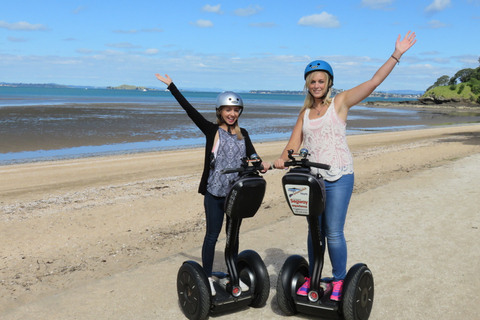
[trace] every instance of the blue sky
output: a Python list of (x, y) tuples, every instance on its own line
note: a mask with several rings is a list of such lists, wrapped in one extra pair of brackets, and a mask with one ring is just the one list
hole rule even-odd
[(312, 60), (321, 59), (330, 62), (335, 72), (335, 88), (348, 89), (370, 78), (382, 63), (393, 53), (396, 37), (411, 30), (416, 32), (418, 41), (402, 58), (400, 64), (380, 87), (378, 91), (409, 90), (423, 91), (443, 75), (453, 76), (459, 69), (479, 67), (480, 0), (411, 0), (303, 1), (185, 1), (68, 1), (2, 1), (0, 16), (0, 82), (47, 83), (96, 86), (117, 86), (123, 84), (152, 87), (164, 86), (153, 76), (156, 72), (169, 74), (180, 88), (195, 88), (239, 91), (257, 89), (280, 90), (302, 90), (304, 66)]

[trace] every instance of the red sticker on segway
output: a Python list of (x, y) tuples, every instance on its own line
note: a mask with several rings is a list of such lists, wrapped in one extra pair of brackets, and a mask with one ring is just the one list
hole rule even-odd
[(309, 216), (309, 198), (310, 190), (309, 186), (301, 185), (286, 184), (285, 189), (288, 196), (289, 203), (293, 214), (298, 215)]

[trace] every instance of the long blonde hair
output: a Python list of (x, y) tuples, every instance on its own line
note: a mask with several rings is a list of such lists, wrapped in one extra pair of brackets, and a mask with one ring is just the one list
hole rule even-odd
[(304, 102), (303, 106), (300, 111), (300, 114), (308, 108), (312, 108), (314, 103), (314, 99), (313, 97), (309, 92), (308, 88), (310, 83), (311, 83), (313, 75), (318, 72), (322, 72), (325, 76), (326, 77), (326, 81), (329, 87), (326, 95), (325, 96), (324, 103), (328, 105), (330, 104), (332, 100), (331, 96), (332, 88), (332, 81), (330, 76), (327, 72), (321, 71), (315, 71), (310, 73), (309, 73), (306, 78), (304, 87), (303, 91), (306, 96), (304, 100)]

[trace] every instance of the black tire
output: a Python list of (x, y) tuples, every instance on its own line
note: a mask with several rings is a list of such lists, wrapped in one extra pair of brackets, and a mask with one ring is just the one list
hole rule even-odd
[(250, 304), (251, 307), (258, 308), (265, 306), (266, 303), (269, 296), (270, 288), (270, 281), (267, 269), (263, 261), (257, 252), (250, 250), (245, 250), (238, 255), (237, 264), (237, 268), (240, 279), (249, 286), (249, 290), (254, 290), (253, 293), (254, 296)]
[(297, 312), (293, 297), (295, 296), (298, 289), (303, 285), (305, 277), (308, 277), (309, 273), (309, 267), (306, 259), (298, 255), (293, 255), (286, 260), (278, 276), (277, 283), (277, 302), (281, 311), (285, 314), (289, 316), (296, 314)]
[(186, 317), (191, 320), (202, 320), (207, 318), (210, 309), (211, 301), (211, 294), (207, 276), (199, 264), (193, 261), (186, 261), (180, 268), (177, 275), (177, 291), (181, 309)]
[(342, 303), (342, 309), (345, 320), (367, 320), (371, 313), (374, 297), (374, 285), (373, 276), (369, 268), (364, 264), (355, 264), (349, 271), (346, 277), (344, 285)]

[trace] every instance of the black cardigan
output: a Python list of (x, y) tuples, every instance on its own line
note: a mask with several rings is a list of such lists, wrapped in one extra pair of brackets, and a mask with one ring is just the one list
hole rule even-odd
[[(207, 188), (207, 181), (209, 176), (210, 166), (210, 157), (214, 142), (215, 136), (219, 128), (218, 124), (209, 121), (189, 103), (176, 87), (174, 83), (171, 83), (168, 88), (177, 101), (186, 112), (187, 114), (204, 134), (206, 138), (205, 150), (204, 165), (203, 173), (201, 179), (198, 190), (199, 193), (205, 195)], [(256, 152), (247, 131), (243, 128), (240, 128), (245, 141), (246, 151), (246, 155), (250, 156)]]

